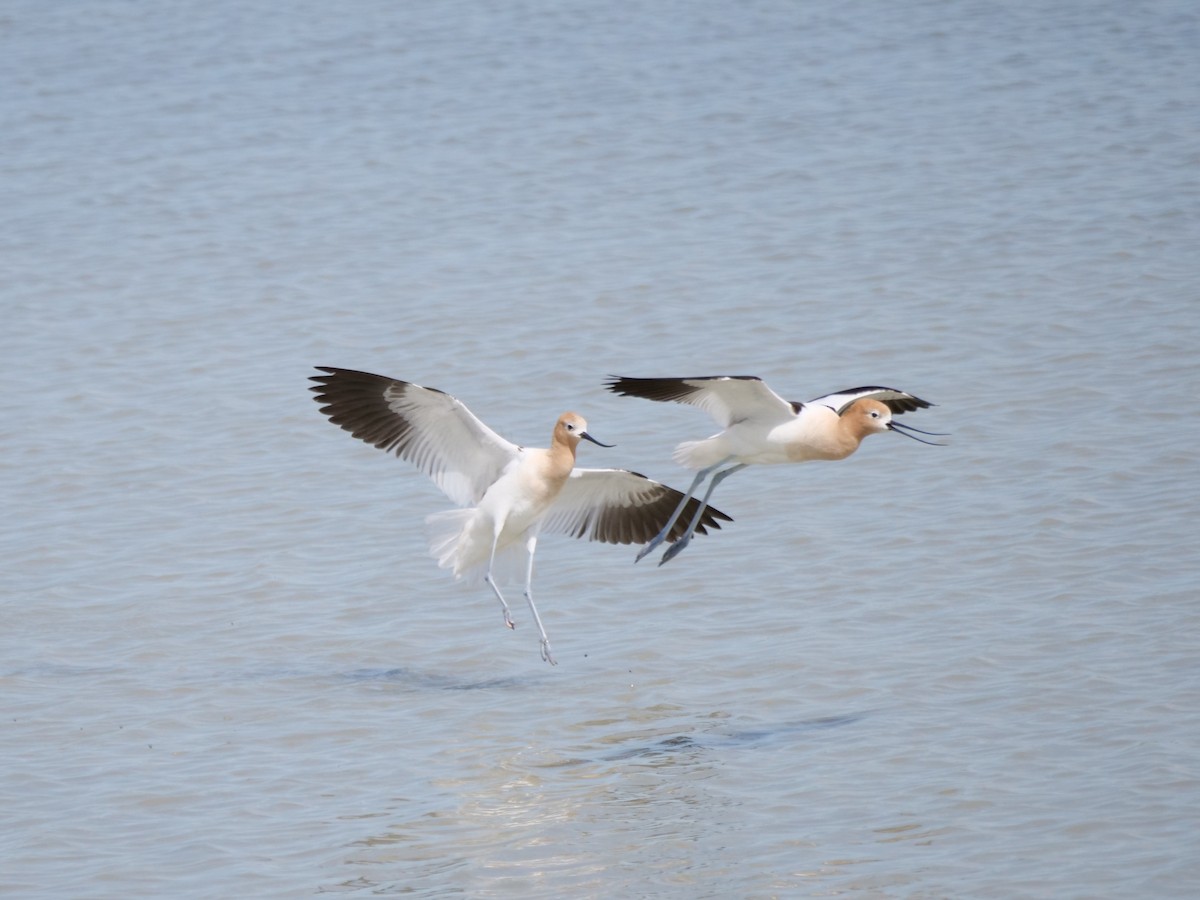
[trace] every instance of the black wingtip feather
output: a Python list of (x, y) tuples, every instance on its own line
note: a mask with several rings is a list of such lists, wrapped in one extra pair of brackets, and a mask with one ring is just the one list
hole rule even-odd
[(309, 377), (315, 384), (310, 387), (322, 413), (334, 424), (361, 440), (387, 452), (400, 453), (409, 435), (410, 424), (389, 408), (385, 391), (394, 386), (403, 389), (408, 383), (372, 373), (334, 367), (316, 366), (323, 374)]

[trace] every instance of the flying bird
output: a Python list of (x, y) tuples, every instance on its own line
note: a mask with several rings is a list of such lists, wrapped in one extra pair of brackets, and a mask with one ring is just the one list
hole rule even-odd
[(556, 665), (548, 638), (532, 596), (533, 559), (539, 534), (545, 532), (620, 544), (641, 543), (652, 537), (671, 542), (684, 534), (680, 512), (689, 514), (689, 531), (705, 532), (733, 519), (641, 474), (621, 469), (575, 468), (576, 452), (581, 440), (609, 448), (589, 434), (584, 417), (565, 411), (555, 422), (549, 448), (525, 448), (509, 442), (480, 421), (460, 400), (439, 390), (370, 373), (331, 367), (315, 367), (323, 374), (310, 377), (315, 399), (332, 422), (362, 440), (416, 465), (460, 508), (427, 516), (430, 555), (459, 579), (486, 582), (501, 604), (506, 626), (515, 627), (508, 605), (498, 585), (498, 572), (517, 572), (524, 561), (524, 595), (540, 634), (541, 657)]
[[(619, 395), (692, 405), (710, 414), (723, 430), (705, 439), (679, 443), (674, 453), (675, 462), (699, 471), (671, 517), (638, 554), (639, 561), (669, 538), (674, 542), (663, 554), (659, 566), (670, 560), (686, 547), (700, 522), (715, 487), (728, 476), (750, 465), (796, 463), (812, 460), (840, 460), (852, 454), (866, 436), (889, 430), (932, 445), (912, 432), (929, 436), (943, 436), (897, 422), (892, 416), (934, 405), (911, 394), (891, 388), (875, 386), (860, 387), (819, 397), (806, 403), (785, 401), (756, 376), (709, 376), (686, 378), (638, 378), (611, 376), (605, 387)], [(700, 505), (691, 508), (697, 488), (712, 476)], [(677, 535), (678, 523), (685, 513), (690, 517), (687, 530)]]

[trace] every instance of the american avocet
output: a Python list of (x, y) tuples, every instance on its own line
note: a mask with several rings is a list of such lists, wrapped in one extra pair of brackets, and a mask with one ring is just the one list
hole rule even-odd
[(416, 465), (454, 502), (464, 508), (428, 516), (430, 551), (440, 567), (452, 569), (456, 578), (485, 579), (502, 606), (506, 626), (515, 626), (494, 574), (497, 564), (519, 564), (521, 547), (526, 553), (524, 594), (540, 633), (542, 659), (556, 664), (531, 592), (534, 551), (541, 530), (612, 543), (640, 543), (657, 535), (658, 540), (676, 540), (683, 532), (679, 512), (686, 506), (691, 517), (689, 529), (702, 533), (732, 519), (715, 508), (704, 510), (675, 490), (628, 470), (574, 468), (577, 445), (584, 439), (607, 448), (588, 433), (586, 420), (574, 412), (565, 412), (556, 420), (549, 449), (524, 448), (508, 442), (479, 420), (459, 400), (439, 390), (364, 372), (317, 366), (325, 374), (311, 377), (315, 398), (331, 421), (356, 437)]
[[(712, 376), (689, 378), (635, 378), (612, 376), (606, 387), (617, 394), (693, 405), (709, 413), (724, 430), (704, 440), (681, 442), (674, 452), (675, 462), (698, 471), (684, 498), (687, 503), (707, 476), (713, 476), (688, 528), (663, 555), (660, 565), (677, 555), (690, 541), (692, 530), (718, 483), (733, 473), (751, 464), (774, 464), (843, 459), (853, 453), (866, 436), (888, 430), (934, 445), (907, 432), (941, 436), (893, 421), (893, 415), (932, 406), (916, 396), (892, 388), (873, 386), (861, 387), (823, 396), (806, 403), (785, 401), (756, 376)], [(659, 533), (637, 555), (639, 561), (671, 535), (685, 509), (682, 501)]]

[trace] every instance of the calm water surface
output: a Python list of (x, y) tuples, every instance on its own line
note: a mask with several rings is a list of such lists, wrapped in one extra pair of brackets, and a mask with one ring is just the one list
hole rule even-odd
[[(1200, 562), (1197, 558), (1200, 139), (1193, 119), (1200, 83), (1200, 18), (1192, 3), (911, 4), (667, 3), (620, 7), (578, 3), (171, 4), (13, 2), (0, 13), (0, 302), (6, 379), (0, 402), (5, 509), (0, 580), (0, 894), (17, 897), (294, 897), (320, 894), (500, 897), (1188, 897), (1200, 881)], [(743, 472), (720, 487), (716, 502), (737, 520), (661, 569), (632, 562), (636, 550), (546, 538), (539, 549), (538, 600), (561, 665), (544, 666), (526, 616), (508, 633), (488, 592), (455, 584), (426, 557), (421, 520), (448, 503), (419, 473), (329, 426), (305, 390), (314, 364), (373, 370), (450, 391), (512, 441), (543, 444), (559, 411), (576, 408), (614, 449), (582, 448), (585, 464), (625, 466), (682, 487), (670, 448), (714, 429), (697, 410), (616, 397), (601, 389), (605, 375), (759, 374), (792, 400), (862, 384), (894, 384), (939, 404), (909, 421), (954, 436), (944, 449), (878, 436), (847, 462)]]

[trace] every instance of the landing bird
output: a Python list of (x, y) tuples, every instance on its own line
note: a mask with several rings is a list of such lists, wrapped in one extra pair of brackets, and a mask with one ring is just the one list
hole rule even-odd
[[(709, 413), (724, 430), (706, 439), (679, 443), (674, 454), (675, 462), (698, 471), (683, 500), (657, 535), (637, 555), (639, 561), (671, 536), (674, 541), (661, 558), (660, 566), (686, 548), (716, 486), (729, 475), (751, 464), (797, 463), (812, 460), (840, 460), (852, 454), (867, 435), (890, 430), (928, 444), (938, 445), (909, 432), (943, 437), (893, 421), (893, 415), (930, 407), (930, 403), (905, 392), (886, 387), (866, 386), (823, 396), (806, 403), (785, 401), (756, 376), (716, 376), (685, 378), (636, 378), (611, 376), (605, 387), (617, 394), (693, 405)], [(711, 475), (711, 480), (683, 535), (676, 535), (677, 521), (687, 511), (700, 484)]]
[(556, 420), (549, 449), (522, 448), (497, 435), (457, 399), (439, 390), (368, 373), (329, 367), (316, 367), (325, 374), (311, 377), (316, 400), (332, 422), (360, 439), (416, 465), (460, 508), (433, 514), (427, 518), (430, 554), (458, 579), (485, 580), (501, 603), (506, 626), (515, 628), (508, 605), (496, 583), (495, 568), (519, 565), (522, 546), (526, 553), (524, 594), (539, 632), (542, 659), (556, 665), (531, 592), (535, 546), (541, 531), (622, 544), (678, 539), (684, 530), (677, 520), (685, 506), (691, 518), (690, 529), (703, 533), (733, 519), (716, 509), (704, 509), (675, 490), (628, 470), (574, 468), (576, 449), (582, 439), (610, 448), (588, 434), (586, 421), (576, 413), (565, 412)]

